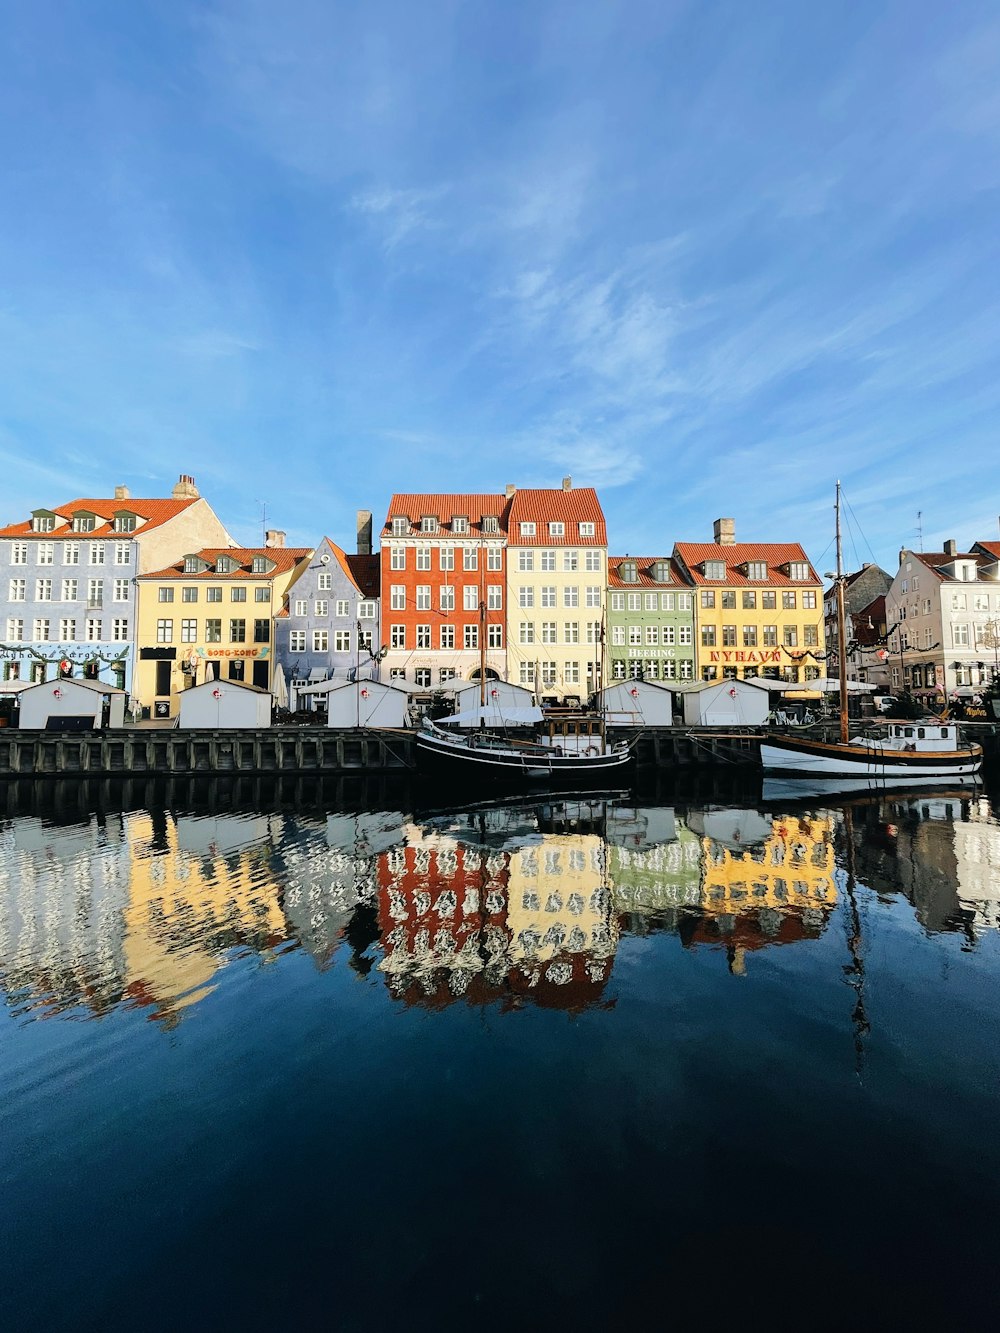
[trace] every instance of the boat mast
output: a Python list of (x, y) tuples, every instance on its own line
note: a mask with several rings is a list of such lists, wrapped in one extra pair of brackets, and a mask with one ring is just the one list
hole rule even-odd
[(835, 505), (836, 527), (836, 600), (840, 689), (840, 742), (846, 745), (849, 740), (846, 621), (843, 562), (840, 513), (841, 497), (841, 484), (839, 479), (836, 484), (836, 501)]

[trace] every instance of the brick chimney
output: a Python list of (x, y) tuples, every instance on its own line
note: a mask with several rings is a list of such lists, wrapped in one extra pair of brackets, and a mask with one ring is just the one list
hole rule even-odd
[(508, 483), (505, 488), (505, 499), (511, 499), (516, 492), (516, 487), (513, 483)]
[(569, 476), (562, 478), (562, 491), (568, 491), (572, 490), (572, 478)]
[(200, 498), (199, 493), (195, 485), (193, 477), (187, 474), (181, 474), (178, 482), (174, 487), (172, 491), (172, 498), (176, 500), (191, 499), (195, 499)]
[(735, 520), (731, 518), (719, 518), (714, 521), (713, 530), (715, 545), (735, 545)]
[(372, 555), (372, 547), (373, 525), (371, 511), (360, 509), (356, 512), (356, 531), (357, 555)]
[(957, 542), (953, 539), (945, 540), (944, 547), (944, 553), (950, 557), (955, 557), (957, 554)]
[(116, 485), (114, 489), (114, 498), (117, 500), (126, 500), (130, 498), (130, 492), (128, 487), (124, 485)]
[(273, 548), (281, 548), (285, 546), (286, 540), (286, 532), (282, 530), (275, 530), (266, 530), (265, 537), (265, 546)]

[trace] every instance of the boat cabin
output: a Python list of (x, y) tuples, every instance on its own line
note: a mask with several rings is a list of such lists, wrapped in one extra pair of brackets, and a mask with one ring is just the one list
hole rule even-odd
[(547, 717), (542, 730), (543, 743), (552, 748), (558, 748), (564, 753), (604, 753), (605, 733), (603, 720), (599, 716), (578, 714), (573, 716)]
[(953, 724), (924, 722), (893, 723), (888, 729), (889, 744), (897, 750), (944, 751), (953, 751), (959, 749), (960, 745), (957, 726)]

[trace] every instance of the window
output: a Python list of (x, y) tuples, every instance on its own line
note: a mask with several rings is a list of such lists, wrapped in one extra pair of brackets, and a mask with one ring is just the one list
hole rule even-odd
[(246, 641), (246, 622), (245, 618), (232, 618), (229, 622), (229, 639), (230, 643), (242, 643)]
[(737, 640), (737, 629), (735, 625), (731, 624), (722, 625), (722, 643), (723, 647), (735, 647)]
[(9, 601), (26, 601), (26, 580), (22, 578), (10, 579), (9, 588)]
[(9, 618), (7, 621), (7, 640), (12, 641), (23, 640), (24, 634), (24, 620), (17, 618)]
[(269, 603), (271, 591), (267, 584), (262, 586), (255, 586), (254, 591), (255, 595), (254, 599), (256, 603)]
[(397, 649), (404, 649), (406, 646), (406, 627), (402, 624), (393, 624), (390, 628), (390, 647)]
[(88, 543), (88, 563), (93, 566), (98, 565), (103, 565), (105, 562), (105, 548), (104, 543), (96, 542)]
[(320, 572), (317, 576), (317, 590), (328, 592), (332, 590), (332, 574), (328, 572)]
[(522, 572), (534, 570), (534, 551), (530, 549), (521, 549), (518, 553), (518, 569)]
[(578, 644), (580, 641), (579, 622), (573, 621), (564, 623), (564, 644)]
[(487, 610), (502, 610), (502, 588), (498, 585), (492, 585), (487, 588)]
[(64, 642), (76, 641), (76, 621), (72, 618), (62, 618), (59, 623), (60, 640)]
[(726, 569), (725, 562), (710, 560), (704, 563), (704, 577), (709, 580), (716, 581), (722, 581), (725, 577)]
[(438, 530), (438, 519), (434, 516), (425, 515), (421, 517), (420, 530), (425, 533), (436, 533)]
[(968, 647), (970, 642), (969, 629), (968, 624), (952, 624), (953, 647)]
[(416, 627), (416, 648), (426, 650), (431, 649), (431, 628), (430, 624), (418, 624)]
[(423, 688), (429, 688), (431, 684), (432, 674), (431, 668), (427, 667), (415, 668), (414, 675), (414, 681), (416, 686)]
[(52, 565), (54, 562), (54, 544), (50, 542), (38, 543), (38, 565)]
[(482, 530), (486, 533), (497, 533), (499, 530), (499, 518), (495, 515), (484, 515), (482, 518)]
[(254, 619), (254, 643), (268, 643), (270, 640), (270, 631), (271, 621), (267, 618)]
[(245, 586), (233, 586), (231, 589), (231, 602), (238, 603), (245, 603), (247, 600), (247, 590)]
[(115, 618), (112, 622), (112, 640), (117, 641), (126, 641), (129, 637), (129, 622), (127, 618)]
[(553, 645), (557, 643), (557, 623), (554, 621), (543, 621), (541, 624), (541, 643), (547, 645)]
[(579, 605), (579, 587), (575, 585), (563, 587), (563, 606), (568, 609), (577, 608)]
[(478, 569), (478, 552), (476, 547), (472, 546), (465, 546), (462, 548), (463, 556), (463, 570), (468, 571), (473, 571)]
[(314, 629), (312, 632), (312, 651), (316, 653), (324, 653), (328, 652), (329, 646), (329, 631), (326, 629)]
[(174, 599), (174, 591), (173, 587), (160, 586), (157, 591), (157, 598), (159, 603), (173, 603)]
[(487, 571), (498, 572), (502, 570), (502, 548), (494, 546), (487, 548)]
[(210, 643), (217, 643), (222, 641), (222, 624), (221, 619), (215, 618), (208, 618), (205, 622), (205, 642)]
[(563, 522), (557, 521), (550, 521), (548, 524), (548, 533), (550, 537), (563, 537), (565, 533), (565, 526)]
[(455, 627), (452, 625), (442, 625), (440, 628), (440, 647), (443, 649), (454, 649), (455, 645)]
[(128, 542), (115, 542), (115, 549), (114, 562), (116, 566), (126, 566), (130, 564), (131, 556), (131, 544)]
[(63, 544), (63, 563), (67, 565), (78, 565), (80, 562), (80, 542), (70, 541)]
[(703, 647), (716, 647), (716, 627), (713, 625), (702, 626), (701, 633), (701, 643)]
[(464, 647), (467, 649), (477, 649), (479, 646), (479, 629), (478, 625), (464, 625)]
[(767, 566), (766, 562), (749, 562), (747, 566), (747, 578), (752, 581), (765, 581), (768, 576)]
[(14, 542), (11, 546), (11, 563), (14, 565), (26, 565), (28, 561), (28, 547), (27, 543), (21, 542)]
[(103, 586), (102, 579), (88, 579), (87, 594), (88, 605), (92, 607), (100, 607), (103, 603)]
[[(113, 585), (113, 600), (117, 602), (127, 602), (129, 599), (129, 579), (115, 579)], [(214, 599), (210, 597), (209, 600), (221, 600), (221, 589), (217, 589), (218, 597)]]
[(598, 585), (588, 585), (585, 590), (585, 605), (590, 608), (600, 608), (602, 599), (602, 588)]
[(680, 679), (685, 680), (689, 680), (693, 679), (693, 672), (694, 664), (690, 659), (685, 659), (680, 662)]
[(364, 600), (357, 604), (357, 613), (358, 619), (376, 619), (376, 603), (371, 600)]
[(358, 634), (358, 646), (359, 650), (366, 650), (371, 654), (373, 647), (373, 631), (370, 629), (359, 629)]
[(816, 609), (817, 605), (817, 599), (815, 590), (804, 590), (802, 594), (802, 605), (803, 609), (812, 610)]
[(542, 550), (540, 554), (540, 568), (542, 572), (554, 572), (556, 568), (556, 552), (553, 550)]
[[(33, 519), (32, 526), (32, 531), (43, 532), (50, 532), (54, 530), (55, 524), (54, 516), (49, 515), (45, 516), (37, 516)], [(90, 526), (93, 527), (93, 521)]]
[(41, 601), (52, 601), (52, 580), (48, 578), (36, 580), (36, 600)]
[(405, 609), (405, 585), (391, 585), (390, 594), (390, 609), (397, 610), (401, 610)]
[(703, 609), (710, 609), (715, 607), (716, 601), (715, 590), (702, 589), (700, 596), (700, 604)]
[(677, 663), (673, 660), (667, 660), (662, 663), (662, 673), (663, 679), (668, 680), (676, 679), (677, 673)]
[(303, 617), (307, 615), (308, 611), (308, 604), (307, 599), (295, 599), (292, 606), (292, 613), (297, 617)]
[(394, 571), (406, 569), (406, 553), (405, 548), (399, 547), (393, 547), (390, 551), (390, 569)]
[(103, 640), (103, 629), (102, 620), (95, 618), (87, 618), (86, 623), (86, 639), (90, 642), (97, 642)]
[(196, 603), (199, 599), (199, 591), (197, 587), (189, 587), (187, 586), (182, 588), (182, 602), (189, 603)]
[(304, 653), (306, 650), (306, 630), (292, 630), (289, 634), (289, 651), (292, 653)]
[(430, 571), (431, 567), (431, 548), (427, 546), (416, 547), (416, 569), (419, 571)]
[(417, 585), (416, 590), (416, 609), (421, 610), (431, 610), (431, 589), (430, 585)]
[(803, 645), (807, 647), (817, 647), (819, 641), (817, 625), (805, 625), (803, 628)]
[(479, 605), (479, 599), (478, 590), (475, 585), (466, 585), (463, 589), (463, 609), (467, 611), (474, 611), (478, 609)]
[(642, 629), (641, 625), (631, 623), (628, 627), (628, 644), (634, 646), (639, 646), (642, 642)]
[(727, 609), (736, 610), (736, 595), (735, 590), (723, 590), (721, 593), (721, 600), (720, 604), (722, 609)]
[(655, 680), (659, 678), (659, 663), (655, 660), (646, 660), (643, 665), (645, 678)]
[(647, 625), (645, 628), (645, 640), (646, 646), (657, 646), (659, 643), (659, 627), (656, 625)]
[(795, 581), (808, 581), (810, 573), (808, 564), (799, 562), (792, 562), (789, 567), (789, 577)]
[(74, 579), (63, 579), (61, 591), (61, 601), (75, 601), (78, 597), (78, 580)]
[(535, 681), (535, 663), (532, 661), (522, 661), (519, 666), (519, 680), (522, 685), (534, 685)]
[(580, 680), (580, 669), (578, 661), (567, 661), (564, 665), (563, 677), (566, 684), (579, 684)]
[(342, 653), (351, 653), (352, 645), (351, 641), (352, 637), (349, 630), (338, 629), (334, 633), (334, 651)]
[(644, 596), (644, 603), (646, 611), (658, 611), (659, 598), (657, 593), (646, 593)]
[(588, 549), (584, 554), (584, 569), (588, 572), (600, 572), (602, 568), (602, 554), (600, 550), (594, 549)]
[(783, 627), (783, 643), (785, 647), (796, 647), (798, 643), (797, 627), (793, 625), (787, 625)]
[(785, 589), (782, 593), (782, 609), (787, 610), (795, 610), (797, 606), (797, 595), (795, 591)]
[(455, 606), (455, 589), (453, 585), (442, 585), (439, 590), (439, 596), (440, 610), (446, 612), (454, 610)]
[(487, 647), (499, 649), (503, 647), (503, 629), (502, 625), (496, 624), (492, 624), (487, 627)]
[(157, 626), (156, 637), (158, 643), (171, 643), (173, 640), (173, 620), (168, 618), (162, 618), (157, 620)]
[(623, 646), (625, 643), (625, 627), (622, 625), (613, 625), (611, 629), (611, 641), (613, 646)]
[(621, 592), (612, 592), (610, 595), (610, 607), (612, 611), (625, 611), (625, 594)]
[(689, 624), (678, 626), (678, 644), (682, 646), (691, 646), (693, 643), (693, 627)]
[(530, 645), (535, 643), (535, 630), (533, 622), (527, 622), (521, 621), (519, 627), (519, 643), (523, 645)]
[(401, 536), (406, 535), (409, 529), (409, 521), (408, 516), (398, 515), (393, 517), (392, 522), (392, 534), (395, 536)]
[[(521, 585), (518, 591), (518, 603), (519, 607), (526, 609), (534, 607), (534, 588), (528, 585)], [(545, 590), (543, 588), (543, 596), (542, 605), (545, 605), (544, 594)]]
[(593, 538), (595, 535), (595, 526), (594, 522), (581, 522), (579, 525), (579, 534), (581, 538)]
[(634, 583), (638, 581), (638, 574), (636, 562), (630, 561), (623, 561), (619, 568), (619, 576), (622, 581), (628, 583)]
[(557, 670), (555, 661), (543, 661), (541, 664), (541, 677), (543, 685), (555, 685), (557, 677)]
[(442, 547), (439, 552), (439, 564), (440, 570), (446, 572), (453, 571), (455, 567), (455, 551), (453, 547)]
[(273, 563), (269, 558), (262, 556), (254, 556), (251, 561), (251, 572), (254, 574), (266, 574), (273, 565)]
[(521, 522), (519, 526), (520, 530), (521, 537), (536, 537), (536, 524), (532, 521), (527, 522)]
[(742, 638), (744, 648), (757, 648), (758, 636), (757, 625), (743, 625)]
[(540, 604), (542, 608), (554, 608), (557, 604), (557, 590), (555, 585), (543, 585), (540, 590)]
[(570, 549), (563, 550), (563, 572), (575, 572), (578, 568), (578, 551)]
[(665, 646), (673, 646), (676, 641), (676, 627), (671, 624), (666, 624), (661, 627), (662, 637), (662, 641)]
[(466, 516), (459, 516), (457, 515), (452, 517), (452, 531), (458, 534), (463, 534), (467, 533), (469, 528), (468, 519)]
[(755, 591), (745, 589), (742, 593), (742, 605), (743, 609), (756, 609), (757, 596)]
[(662, 593), (660, 599), (660, 603), (662, 611), (674, 611), (675, 607), (675, 594), (671, 593)]
[(967, 610), (967, 594), (963, 593), (953, 593), (951, 599), (951, 610)]
[(776, 592), (773, 590), (763, 590), (761, 594), (761, 605), (763, 610), (772, 610), (776, 609)]
[(389, 673), (391, 682), (406, 682), (406, 672), (405, 668), (391, 668)]
[(621, 660), (617, 659), (612, 664), (612, 674), (614, 679), (619, 680), (625, 679), (625, 662)]
[(33, 641), (40, 642), (49, 640), (49, 620), (45, 618), (41, 618), (33, 620)]
[(456, 669), (452, 667), (443, 667), (439, 669), (439, 683), (444, 684), (448, 683), (456, 679), (457, 675)]
[(762, 643), (764, 647), (776, 647), (778, 642), (777, 635), (777, 626), (772, 624), (762, 626)]

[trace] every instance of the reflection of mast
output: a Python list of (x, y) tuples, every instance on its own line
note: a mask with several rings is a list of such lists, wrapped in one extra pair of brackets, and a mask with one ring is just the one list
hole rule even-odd
[(851, 1014), (856, 1062), (856, 1072), (861, 1076), (864, 1060), (864, 1040), (870, 1031), (864, 1003), (864, 960), (861, 950), (861, 921), (856, 897), (855, 854), (852, 808), (848, 805), (844, 810), (844, 823), (847, 851), (847, 877), (846, 888), (849, 928), (847, 942), (852, 961), (843, 970), (850, 986), (855, 994), (855, 1004)]

